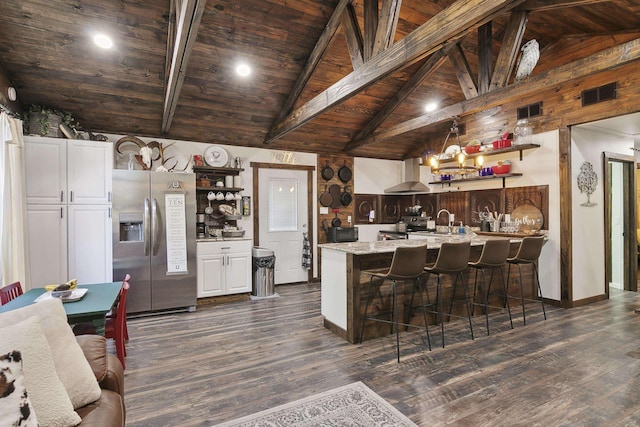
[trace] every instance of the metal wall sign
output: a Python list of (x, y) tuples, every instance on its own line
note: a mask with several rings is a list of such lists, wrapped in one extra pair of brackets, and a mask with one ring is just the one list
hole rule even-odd
[(167, 251), (167, 274), (188, 274), (186, 228), (185, 193), (181, 191), (179, 192), (165, 192), (165, 199), (166, 237)]

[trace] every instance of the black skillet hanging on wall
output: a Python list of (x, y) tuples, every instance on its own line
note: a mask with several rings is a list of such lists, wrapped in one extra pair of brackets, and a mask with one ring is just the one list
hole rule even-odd
[(349, 185), (345, 185), (344, 187), (344, 191), (341, 193), (340, 198), (340, 202), (341, 202), (343, 206), (348, 206), (352, 201), (352, 196), (350, 192), (348, 190)]
[(329, 166), (329, 162), (327, 159), (326, 164), (327, 165), (322, 168), (321, 173), (322, 178), (326, 181), (328, 181), (332, 179), (334, 175), (334, 170)]
[(327, 207), (331, 206), (332, 202), (332, 197), (328, 190), (327, 189), (327, 185), (325, 185), (325, 191), (320, 195), (319, 200), (321, 205), (325, 207)]
[(352, 172), (350, 168), (346, 165), (346, 159), (343, 166), (338, 170), (338, 176), (340, 180), (344, 183), (348, 183), (351, 180), (352, 176)]

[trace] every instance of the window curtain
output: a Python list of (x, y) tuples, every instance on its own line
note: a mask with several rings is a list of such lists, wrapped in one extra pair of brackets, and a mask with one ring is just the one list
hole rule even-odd
[(12, 118), (3, 112), (0, 116), (0, 141), (3, 145), (0, 155), (0, 198), (1, 205), (0, 214), (0, 276), (2, 280), (1, 286), (5, 286), (16, 281), (21, 281), (24, 290), (29, 289), (28, 260), (26, 212), (26, 195), (24, 161), (24, 145), (21, 120)]

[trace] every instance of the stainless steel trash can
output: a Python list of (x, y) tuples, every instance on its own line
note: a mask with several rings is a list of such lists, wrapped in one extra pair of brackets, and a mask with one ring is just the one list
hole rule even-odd
[(263, 297), (272, 296), (275, 290), (274, 275), (275, 258), (274, 251), (270, 249), (259, 247), (252, 247), (253, 283), (252, 294), (256, 297)]

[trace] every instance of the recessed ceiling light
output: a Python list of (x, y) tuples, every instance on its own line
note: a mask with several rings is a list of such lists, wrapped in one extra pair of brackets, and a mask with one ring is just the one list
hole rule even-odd
[(236, 66), (236, 73), (241, 76), (243, 77), (247, 76), (251, 73), (251, 69), (249, 65), (245, 63), (242, 63)]
[(438, 107), (438, 103), (436, 102), (429, 102), (425, 107), (425, 111), (427, 112), (431, 112), (435, 111)]
[(96, 34), (93, 39), (96, 45), (102, 48), (107, 49), (111, 48), (113, 46), (113, 42), (110, 37), (104, 34)]

